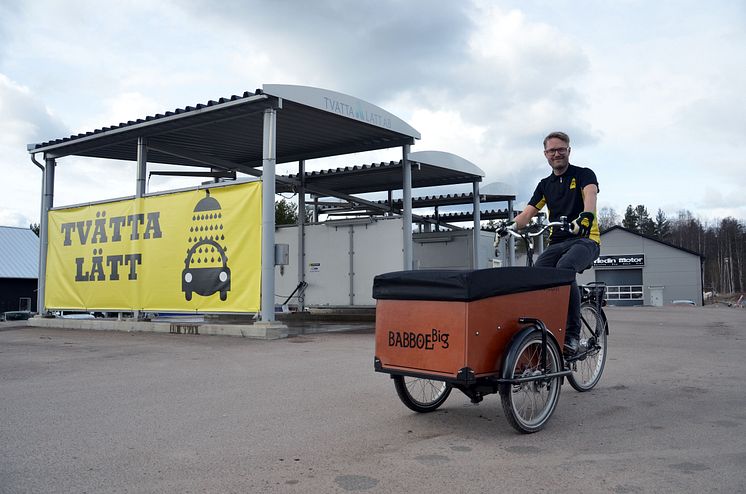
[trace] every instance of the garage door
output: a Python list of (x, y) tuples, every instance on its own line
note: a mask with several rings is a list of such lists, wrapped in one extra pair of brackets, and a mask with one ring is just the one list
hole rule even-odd
[(596, 281), (606, 282), (607, 286), (607, 291), (606, 296), (609, 305), (618, 305), (622, 306), (643, 305), (643, 294), (642, 269), (633, 269), (601, 270), (596, 270)]

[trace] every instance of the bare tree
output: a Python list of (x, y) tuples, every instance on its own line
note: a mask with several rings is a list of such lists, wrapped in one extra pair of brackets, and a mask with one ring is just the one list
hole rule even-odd
[(671, 221), (671, 232), (669, 241), (675, 245), (698, 253), (704, 257), (704, 286), (721, 293), (742, 293), (746, 288), (744, 284), (744, 261), (746, 257), (746, 224), (734, 218), (727, 218), (711, 224), (704, 224), (688, 211), (683, 210), (678, 212), (677, 218)]
[(619, 216), (613, 208), (609, 207), (604, 207), (599, 211), (598, 218), (598, 223), (600, 231), (605, 231), (612, 227), (620, 224), (620, 220)]

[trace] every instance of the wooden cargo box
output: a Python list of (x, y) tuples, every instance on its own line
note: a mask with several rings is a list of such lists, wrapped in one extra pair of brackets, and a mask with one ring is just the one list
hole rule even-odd
[(564, 340), (570, 285), (575, 278), (574, 271), (549, 268), (513, 267), (466, 271), (443, 270), (403, 271), (376, 276), (372, 296), (377, 299), (375, 347), (376, 370), (398, 374), (420, 375), (456, 381), (467, 380), (499, 373), (503, 355), (514, 334), (525, 325), (518, 323), (521, 317), (540, 319), (562, 346)]

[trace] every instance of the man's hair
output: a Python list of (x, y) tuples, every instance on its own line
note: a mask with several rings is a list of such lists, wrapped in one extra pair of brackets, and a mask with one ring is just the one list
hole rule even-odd
[(570, 143), (570, 139), (568, 135), (566, 133), (557, 131), (551, 133), (546, 136), (543, 142), (544, 147), (546, 147), (546, 144), (548, 140), (552, 138), (556, 138), (561, 140), (567, 144), (569, 147)]

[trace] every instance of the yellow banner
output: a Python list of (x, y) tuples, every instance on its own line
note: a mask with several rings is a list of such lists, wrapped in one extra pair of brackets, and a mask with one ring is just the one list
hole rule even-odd
[(174, 311), (179, 312), (254, 312), (259, 310), (261, 286), (261, 182), (202, 189), (157, 196), (98, 204), (48, 212), (49, 240), (46, 279), (45, 306), (50, 309)]

